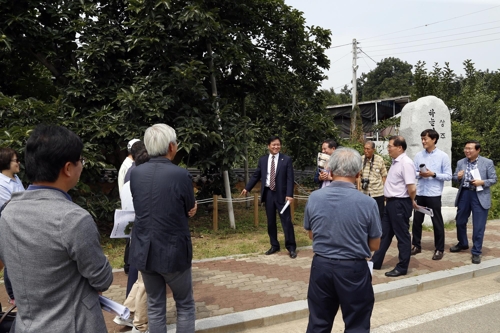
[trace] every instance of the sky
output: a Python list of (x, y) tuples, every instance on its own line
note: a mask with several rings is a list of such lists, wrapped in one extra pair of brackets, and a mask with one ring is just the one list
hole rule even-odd
[(329, 78), (322, 83), (322, 89), (334, 88), (337, 94), (346, 83), (351, 87), (352, 73), (352, 42), (354, 38), (358, 41), (358, 46), (364, 53), (359, 52), (357, 62), (358, 68), (357, 77), (376, 68), (376, 63), (387, 57), (396, 57), (414, 66), (420, 60), (426, 62), (426, 68), (430, 71), (436, 62), (443, 68), (446, 61), (457, 75), (464, 74), (463, 65), (464, 60), (471, 59), (477, 70), (500, 71), (500, 0), (434, 0), (430, 1), (418, 0), (367, 0), (345, 1), (321, 0), (285, 0), (286, 4), (302, 12), (308, 26), (318, 26), (331, 30), (332, 48), (325, 51), (330, 60), (330, 69), (325, 73)]

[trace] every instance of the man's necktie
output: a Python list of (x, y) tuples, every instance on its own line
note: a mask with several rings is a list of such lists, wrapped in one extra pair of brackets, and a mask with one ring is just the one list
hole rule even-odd
[(270, 189), (274, 191), (275, 189), (275, 157), (273, 154), (272, 159), (271, 165), (270, 178)]

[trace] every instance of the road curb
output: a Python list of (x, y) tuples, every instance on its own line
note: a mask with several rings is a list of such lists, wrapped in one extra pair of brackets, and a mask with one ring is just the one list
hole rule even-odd
[[(307, 304), (307, 300), (302, 300), (266, 307), (197, 320), (196, 321), (196, 332), (211, 333), (226, 333), (234, 332), (282, 323), (298, 319), (306, 318), (309, 314)], [(495, 273), (500, 271), (500, 258), (484, 261), (479, 265), (472, 264), (451, 269), (407, 278), (403, 278), (383, 284), (378, 284), (374, 286), (375, 299), (376, 302), (435, 288), (473, 278)], [(168, 332), (175, 332), (176, 324), (167, 325)]]

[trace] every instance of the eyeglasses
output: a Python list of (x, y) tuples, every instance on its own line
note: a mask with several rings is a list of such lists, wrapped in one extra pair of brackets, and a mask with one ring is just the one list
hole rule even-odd
[(464, 148), (464, 151), (473, 151), (477, 149), (471, 148)]
[(85, 164), (85, 158), (81, 157), (83, 158), (78, 159), (81, 161), (83, 167)]
[(18, 159), (12, 159), (11, 162), (20, 163), (20, 160)]

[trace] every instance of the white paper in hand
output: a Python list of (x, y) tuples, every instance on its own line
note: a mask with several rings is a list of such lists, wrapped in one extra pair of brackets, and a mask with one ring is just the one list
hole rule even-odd
[(433, 217), (434, 216), (433, 211), (431, 208), (420, 206), (418, 206), (416, 210), (417, 211), (430, 216), (431, 217)]
[[(471, 174), (474, 180), (482, 180), (478, 169), (473, 169), (472, 171), (471, 169)], [(476, 191), (482, 191), (483, 189), (483, 187), (481, 186), (476, 186)]]
[(286, 203), (283, 208), (280, 212), (280, 214), (283, 214), (285, 210), (289, 207), (290, 203), (291, 202), (287, 200)]
[(114, 314), (124, 319), (128, 319), (130, 316), (130, 310), (126, 307), (108, 298), (101, 295), (99, 295), (99, 299), (101, 306), (102, 309), (106, 311)]

